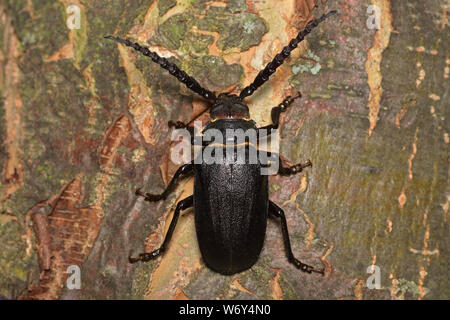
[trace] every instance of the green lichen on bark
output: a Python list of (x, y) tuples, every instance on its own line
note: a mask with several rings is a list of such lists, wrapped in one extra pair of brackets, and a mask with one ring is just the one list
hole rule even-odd
[(18, 221), (14, 220), (10, 220), (4, 223), (0, 221), (0, 239), (2, 242), (0, 253), (0, 265), (2, 266), (2, 270), (0, 280), (0, 296), (2, 296), (10, 299), (14, 299), (24, 293), (28, 284), (28, 273), (37, 268), (37, 256), (35, 252), (31, 252), (30, 256), (26, 256), (27, 248), (27, 244), (24, 240), (22, 235), (27, 233), (24, 225)]
[(205, 35), (193, 32), (188, 32), (185, 36), (185, 41), (183, 42), (181, 50), (184, 52), (190, 52), (197, 55), (206, 55), (209, 51), (209, 46), (214, 42), (214, 37), (210, 35)]

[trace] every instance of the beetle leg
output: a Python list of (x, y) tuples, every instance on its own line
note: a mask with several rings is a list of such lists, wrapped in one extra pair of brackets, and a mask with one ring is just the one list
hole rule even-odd
[(282, 112), (286, 111), (289, 106), (297, 99), (302, 97), (302, 95), (299, 91), (296, 96), (289, 96), (283, 100), (283, 102), (279, 104), (279, 105), (273, 108), (272, 107), (271, 114), (272, 124), (259, 128), (258, 129), (259, 133), (261, 137), (270, 134), (270, 130), (273, 129), (277, 129), (279, 125), (280, 116)]
[[(310, 160), (308, 160), (305, 164), (301, 164), (301, 163), (288, 167), (284, 167), (281, 165), (279, 169), (278, 174), (282, 175), (286, 175), (295, 174), (301, 172), (302, 172), (303, 169), (307, 167), (312, 167), (312, 164)], [(281, 158), (280, 159), (280, 163), (282, 163)]]
[(314, 267), (308, 265), (301, 262), (300, 260), (296, 259), (292, 251), (289, 236), (286, 218), (283, 210), (279, 207), (273, 202), (269, 200), (269, 213), (276, 217), (281, 218), (281, 223), (283, 239), (289, 262), (295, 265), (299, 269), (304, 272), (310, 273), (315, 272), (324, 275), (324, 269), (320, 270), (314, 269)]
[(146, 202), (147, 201), (152, 202), (161, 200), (166, 198), (167, 196), (170, 192), (180, 176), (191, 172), (193, 168), (193, 163), (189, 163), (182, 166), (178, 169), (167, 187), (164, 191), (164, 192), (160, 194), (156, 194), (144, 193), (140, 191), (141, 187), (135, 191), (135, 195), (144, 197)]
[(180, 201), (177, 205), (171, 222), (164, 240), (161, 246), (157, 249), (149, 253), (142, 253), (136, 258), (131, 257), (132, 253), (130, 251), (129, 262), (134, 263), (140, 261), (146, 262), (160, 255), (166, 250), (167, 246), (170, 241), (181, 211), (193, 206), (193, 197), (192, 195)]

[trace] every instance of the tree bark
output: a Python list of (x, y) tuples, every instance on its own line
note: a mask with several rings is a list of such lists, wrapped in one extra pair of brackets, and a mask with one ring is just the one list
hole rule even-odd
[[(185, 0), (93, 1), (0, 0), (0, 136), (1, 200), (0, 221), (0, 295), (7, 298), (56, 299), (449, 299), (448, 161), (449, 130), (448, 81), (450, 67), (448, 32), (448, 1), (397, 1), (383, 0), (343, 1), (286, 0), (274, 2), (269, 0), (189, 1)], [(293, 164), (311, 159), (313, 167), (290, 177), (270, 176), (270, 199), (285, 210), (294, 254), (304, 262), (326, 271), (325, 276), (304, 274), (287, 261), (278, 221), (269, 220), (264, 249), (256, 265), (242, 273), (227, 277), (210, 271), (201, 260), (195, 233), (193, 210), (187, 210), (180, 218), (167, 253), (148, 263), (128, 264), (129, 251), (148, 252), (160, 246), (178, 201), (192, 194), (193, 178), (183, 179), (167, 199), (151, 204), (133, 194), (138, 187), (150, 193), (162, 192), (178, 166), (170, 161), (171, 133), (167, 121), (188, 121), (208, 105), (144, 55), (102, 37), (108, 34), (133, 39), (174, 62), (212, 92), (238, 92), (313, 18), (333, 9), (340, 13), (317, 27), (267, 83), (246, 101), (258, 126), (270, 125), (270, 110), (288, 96), (300, 91), (304, 94), (281, 117), (281, 153)], [(80, 267), (81, 289), (70, 289), (67, 270), (71, 265)], [(79, 8), (80, 29), (69, 29), (76, 21)], [(379, 273), (380, 288), (370, 287)], [(198, 118), (206, 123), (207, 113)]]

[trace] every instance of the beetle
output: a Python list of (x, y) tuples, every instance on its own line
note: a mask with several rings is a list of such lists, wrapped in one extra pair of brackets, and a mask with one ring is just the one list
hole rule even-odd
[[(136, 258), (130, 253), (129, 262), (148, 261), (162, 254), (167, 248), (178, 220), (180, 212), (194, 206), (195, 225), (200, 251), (205, 264), (212, 270), (225, 275), (229, 275), (244, 271), (255, 264), (263, 247), (268, 217), (280, 218), (283, 240), (288, 260), (303, 272), (324, 274), (324, 270), (319, 270), (300, 261), (294, 256), (291, 247), (285, 214), (282, 209), (268, 198), (268, 176), (261, 174), (262, 162), (250, 163), (246, 159), (244, 163), (224, 162), (220, 163), (192, 162), (185, 164), (178, 169), (165, 190), (160, 194), (143, 193), (139, 188), (134, 193), (150, 202), (158, 201), (166, 198), (175, 185), (178, 179), (189, 174), (194, 174), (194, 194), (178, 202), (173, 217), (162, 245), (156, 250), (139, 254)], [(310, 22), (259, 73), (251, 84), (243, 89), (239, 95), (224, 93), (216, 94), (202, 87), (195, 79), (166, 59), (145, 47), (126, 39), (110, 36), (104, 37), (130, 47), (149, 57), (190, 89), (212, 103), (209, 107), (210, 111), (210, 121), (206, 123), (202, 133), (213, 128), (223, 133), (228, 129), (255, 130), (259, 132), (278, 128), (280, 115), (295, 100), (301, 97), (301, 93), (287, 98), (271, 110), (272, 124), (258, 129), (255, 122), (250, 119), (249, 107), (242, 101), (262, 86), (298, 45), (317, 25), (337, 12), (333, 10)], [(287, 167), (282, 165), (278, 168), (278, 173), (284, 175), (295, 174), (312, 165), (310, 161), (302, 163)], [(183, 123), (169, 121), (169, 126), (188, 129), (192, 136), (192, 144), (196, 139), (193, 127)], [(246, 142), (244, 149), (246, 154), (259, 146)], [(237, 144), (233, 141), (230, 145), (219, 145), (223, 150), (232, 147), (235, 153)]]

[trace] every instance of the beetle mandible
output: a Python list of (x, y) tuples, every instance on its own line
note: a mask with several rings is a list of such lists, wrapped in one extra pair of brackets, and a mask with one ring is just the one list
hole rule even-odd
[[(196, 232), (201, 254), (206, 265), (211, 269), (222, 274), (229, 275), (243, 271), (253, 266), (256, 262), (262, 249), (266, 232), (267, 218), (270, 216), (281, 219), (282, 235), (288, 260), (303, 272), (324, 274), (324, 270), (319, 270), (296, 259), (291, 248), (286, 219), (283, 210), (268, 198), (268, 176), (261, 174), (262, 163), (251, 164), (247, 161), (243, 164), (230, 163), (208, 164), (204, 162), (198, 163), (193, 161), (179, 168), (163, 193), (156, 195), (136, 190), (136, 195), (144, 197), (146, 201), (152, 202), (165, 199), (180, 177), (194, 173), (194, 194), (178, 202), (171, 222), (164, 240), (160, 248), (150, 253), (142, 253), (135, 257), (129, 256), (129, 262), (148, 261), (162, 254), (167, 248), (176, 225), (180, 212), (194, 206)], [(224, 132), (228, 129), (251, 129), (260, 132), (278, 128), (280, 115), (295, 99), (300, 98), (301, 94), (292, 97), (288, 97), (271, 111), (272, 124), (258, 129), (255, 122), (250, 119), (249, 107), (242, 101), (262, 86), (298, 45), (317, 25), (337, 12), (333, 10), (309, 22), (303, 30), (284, 47), (264, 69), (260, 71), (252, 83), (241, 91), (239, 95), (224, 93), (216, 94), (204, 88), (192, 77), (172, 63), (149, 49), (131, 41), (112, 36), (105, 37), (130, 47), (149, 57), (194, 92), (212, 102), (210, 106), (210, 121), (206, 123), (203, 132), (212, 129)], [(288, 167), (279, 166), (278, 174), (286, 175), (298, 173), (312, 164), (309, 162)], [(170, 126), (188, 129), (192, 137), (192, 144), (196, 142), (194, 128), (183, 123), (169, 121)], [(247, 143), (244, 149), (247, 153), (258, 146)], [(222, 144), (223, 150), (230, 146)], [(231, 144), (232, 149), (236, 146)]]

